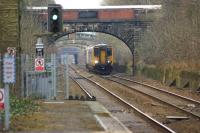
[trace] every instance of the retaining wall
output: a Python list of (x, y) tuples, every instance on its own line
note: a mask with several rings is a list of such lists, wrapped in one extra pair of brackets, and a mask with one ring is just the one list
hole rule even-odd
[(196, 91), (200, 91), (200, 72), (188, 71), (183, 71), (171, 68), (167, 69), (156, 68), (155, 66), (139, 65), (137, 65), (136, 70), (136, 74), (138, 75), (142, 75), (152, 79), (157, 80), (163, 83), (168, 85), (169, 86), (177, 86), (175, 87), (180, 88), (191, 89)]

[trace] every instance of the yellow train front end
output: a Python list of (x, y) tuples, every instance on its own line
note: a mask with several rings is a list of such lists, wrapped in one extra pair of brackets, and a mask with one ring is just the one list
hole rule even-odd
[(113, 51), (112, 47), (106, 44), (99, 44), (91, 48), (87, 51), (87, 62), (86, 64), (88, 69), (93, 71), (97, 73), (104, 74), (110, 74), (112, 72), (113, 68), (112, 65), (113, 67)]

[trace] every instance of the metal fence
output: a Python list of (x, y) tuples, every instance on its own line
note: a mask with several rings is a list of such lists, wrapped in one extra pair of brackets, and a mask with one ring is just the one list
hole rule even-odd
[(41, 98), (44, 99), (55, 99), (56, 97), (56, 76), (56, 55), (54, 54), (52, 54), (48, 56), (45, 56), (44, 61), (45, 59), (45, 71), (41, 72), (39, 72), (35, 71), (35, 55), (29, 56), (31, 55), (21, 55), (21, 74), (22, 78), (21, 83), (22, 90), (21, 93), (23, 97)]

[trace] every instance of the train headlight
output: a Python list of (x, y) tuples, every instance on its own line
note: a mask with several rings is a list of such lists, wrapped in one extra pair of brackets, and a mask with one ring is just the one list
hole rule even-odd
[(95, 60), (94, 63), (97, 64), (100, 62), (97, 60)]
[(107, 59), (107, 63), (110, 63), (109, 59), (108, 61)]

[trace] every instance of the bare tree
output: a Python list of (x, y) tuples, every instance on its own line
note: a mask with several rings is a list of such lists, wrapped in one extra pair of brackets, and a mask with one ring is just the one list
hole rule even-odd
[(164, 8), (163, 15), (162, 19), (155, 23), (155, 24), (145, 35), (139, 49), (140, 56), (146, 63), (166, 66), (170, 64), (172, 66), (177, 68), (188, 69), (198, 69), (200, 66), (200, 47), (199, 43), (200, 41), (199, 37), (200, 33), (199, 29), (200, 23), (200, 1), (196, 0), (187, 1), (187, 0), (167, 0), (163, 2)]
[(54, 0), (32, 0), (30, 1), (26, 0), (22, 0), (21, 3), (21, 42), (22, 52), (25, 53), (30, 54), (35, 52), (35, 45), (37, 37), (36, 38), (35, 34), (40, 34), (46, 32), (46, 27), (41, 23), (41, 19), (39, 15), (37, 14), (41, 13), (43, 13), (46, 11), (38, 11), (36, 12), (28, 10), (27, 9), (28, 5), (29, 7), (38, 6), (46, 6), (51, 3), (54, 3)]
[(104, 0), (103, 3), (103, 5), (126, 5), (141, 4), (160, 4), (161, 2), (161, 0)]

